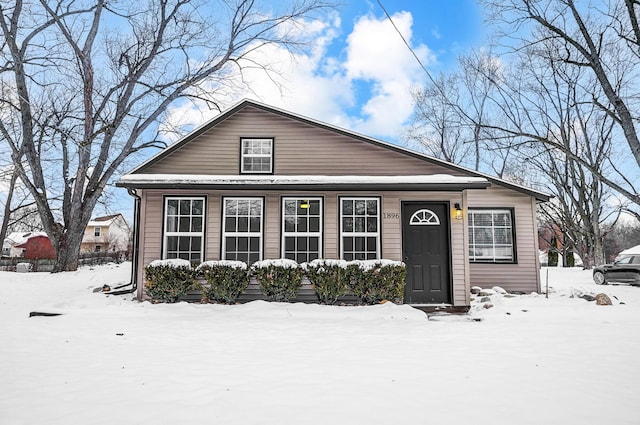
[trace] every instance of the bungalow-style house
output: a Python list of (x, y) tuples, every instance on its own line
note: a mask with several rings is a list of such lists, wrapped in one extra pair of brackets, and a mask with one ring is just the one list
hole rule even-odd
[[(537, 202), (550, 199), (546, 194), (334, 126), (247, 99), (214, 118), (119, 179), (118, 186), (127, 188), (136, 201), (137, 239), (134, 265), (138, 299), (143, 299), (143, 268), (155, 259), (184, 258), (196, 263), (218, 259), (241, 260), (250, 263), (263, 259), (290, 258), (300, 263), (318, 258), (403, 260), (407, 267), (405, 302), (416, 305), (444, 305), (463, 310), (470, 305), (470, 286), (501, 286), (510, 291), (540, 291), (536, 212)], [(303, 287), (301, 294), (312, 289)]]
[(127, 251), (129, 247), (130, 233), (130, 229), (124, 217), (120, 214), (108, 215), (110, 216), (97, 217), (91, 220), (87, 225), (84, 232), (81, 244), (81, 252), (85, 253), (94, 252), (120, 252)]

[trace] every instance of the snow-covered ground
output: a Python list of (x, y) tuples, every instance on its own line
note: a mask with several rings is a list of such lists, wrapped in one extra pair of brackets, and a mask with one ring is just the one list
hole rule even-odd
[[(106, 296), (92, 289), (128, 282), (130, 263), (57, 274), (0, 272), (0, 424), (86, 424), (431, 424), (640, 424), (640, 288), (621, 285), (598, 287), (592, 283), (590, 271), (550, 269), (550, 296), (527, 295), (511, 298), (492, 296), (493, 308), (485, 310), (478, 301), (468, 316), (427, 317), (424, 313), (407, 306), (336, 307), (258, 302), (234, 306), (189, 304), (155, 305), (133, 301), (133, 296)], [(614, 306), (601, 306), (570, 295), (603, 292), (612, 296)], [(31, 311), (60, 312), (56, 317), (28, 317)]]

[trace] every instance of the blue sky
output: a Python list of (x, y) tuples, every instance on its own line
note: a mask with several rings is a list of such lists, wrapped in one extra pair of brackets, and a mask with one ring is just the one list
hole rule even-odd
[[(243, 77), (250, 85), (250, 89), (239, 87), (222, 102), (227, 108), (243, 98), (250, 98), (338, 126), (394, 143), (400, 143), (404, 127), (408, 124), (412, 111), (411, 90), (424, 84), (428, 77), (387, 18), (377, 1), (347, 0), (345, 4), (324, 18), (305, 25), (305, 31), (309, 33), (312, 44), (308, 53), (293, 55), (274, 46), (256, 52), (252, 59), (268, 62), (278, 75), (268, 76), (258, 71), (247, 72)], [(481, 46), (483, 35), (482, 9), (472, 0), (439, 1), (435, 0), (417, 1), (383, 0), (382, 4), (431, 75), (448, 70), (455, 66), (457, 57), (472, 48)], [(173, 128), (183, 125), (196, 126), (218, 114), (198, 104), (184, 103), (168, 109), (167, 124)], [(108, 212), (115, 212), (114, 207), (131, 219), (132, 201), (123, 189), (114, 189), (117, 202)], [(273, 78), (279, 82), (277, 86), (272, 82)]]
[[(269, 64), (276, 72), (269, 76), (260, 71), (246, 72), (242, 78), (250, 84), (250, 89), (239, 87), (222, 104), (229, 106), (246, 97), (365, 134), (392, 142), (398, 141), (412, 111), (411, 90), (425, 83), (427, 75), (387, 18), (377, 1), (358, 0), (349, 2), (326, 17), (307, 24), (305, 30), (311, 38), (309, 53), (293, 55), (275, 46), (264, 48), (252, 55), (252, 59)], [(401, 1), (383, 0), (383, 4), (396, 26), (432, 75), (449, 70), (455, 65), (457, 57), (470, 49), (481, 45), (483, 36), (482, 9), (472, 0), (438, 1)], [(171, 128), (185, 124), (196, 126), (217, 114), (197, 104), (182, 103), (170, 109), (167, 123)]]

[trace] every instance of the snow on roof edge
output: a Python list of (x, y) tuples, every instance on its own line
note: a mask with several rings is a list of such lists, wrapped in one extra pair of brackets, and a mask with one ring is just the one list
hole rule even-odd
[(274, 184), (289, 185), (307, 184), (311, 185), (332, 184), (418, 184), (467, 184), (488, 183), (487, 179), (483, 177), (457, 176), (446, 174), (419, 175), (383, 176), (359, 175), (337, 176), (315, 175), (229, 175), (161, 174), (127, 174), (120, 178), (119, 183), (128, 184), (133, 184), (137, 183), (146, 184), (154, 183), (207, 184), (244, 185), (259, 184)]

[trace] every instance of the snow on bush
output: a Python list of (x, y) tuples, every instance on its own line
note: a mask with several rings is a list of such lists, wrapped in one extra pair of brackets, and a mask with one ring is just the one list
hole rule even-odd
[(261, 290), (268, 299), (274, 301), (290, 302), (295, 298), (300, 287), (304, 273), (303, 269), (295, 261), (287, 259), (276, 259), (259, 261), (253, 264), (252, 270), (255, 274)]
[(249, 283), (249, 276), (246, 263), (239, 261), (220, 260), (222, 261), (208, 261), (201, 264), (197, 269), (199, 274), (205, 278), (209, 286), (203, 289), (204, 300), (212, 300), (228, 304), (233, 304), (241, 293), (246, 289)]
[(388, 266), (389, 267), (405, 267), (404, 262), (385, 259), (375, 259), (373, 260), (356, 260), (348, 262), (348, 265), (357, 265), (360, 269), (364, 271), (368, 271), (376, 268)]
[(230, 260), (218, 260), (214, 261), (206, 261), (200, 264), (197, 268), (198, 271), (206, 267), (210, 268), (213, 267), (227, 267), (240, 269), (245, 270), (248, 268), (246, 263), (242, 261)]
[(145, 288), (147, 293), (153, 302), (164, 302), (173, 303), (178, 301), (191, 290), (200, 289), (196, 279), (196, 272), (191, 266), (190, 262), (186, 260), (174, 259), (169, 260), (156, 260), (150, 263), (144, 270), (145, 280)]
[(147, 267), (182, 267), (186, 267), (191, 268), (191, 264), (188, 260), (180, 259), (167, 259), (163, 260), (155, 260), (150, 263)]
[(395, 303), (403, 303), (406, 271), (406, 267), (403, 262), (388, 260), (367, 260), (365, 261), (355, 261), (349, 262), (347, 272), (349, 275), (351, 289), (354, 295), (359, 298), (360, 302), (364, 304), (376, 304), (385, 301), (391, 301)]
[(317, 259), (307, 263), (303, 263), (302, 267), (305, 271), (305, 274), (309, 280), (319, 300), (323, 304), (335, 304), (340, 297), (346, 294), (349, 290), (349, 274), (347, 270), (348, 263), (343, 260), (321, 259)]
[(276, 267), (287, 269), (295, 269), (299, 268), (299, 264), (296, 261), (288, 259), (268, 259), (264, 260), (253, 263), (252, 268), (256, 269)]

